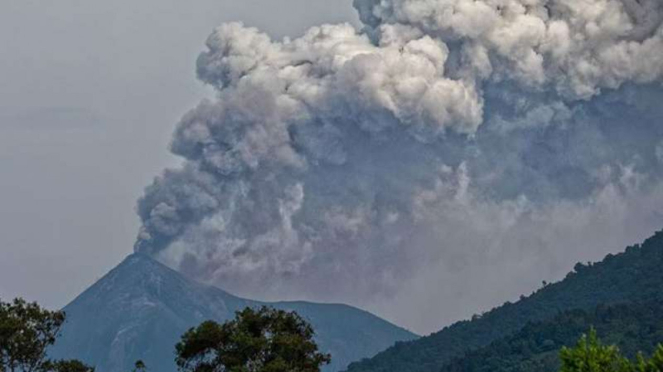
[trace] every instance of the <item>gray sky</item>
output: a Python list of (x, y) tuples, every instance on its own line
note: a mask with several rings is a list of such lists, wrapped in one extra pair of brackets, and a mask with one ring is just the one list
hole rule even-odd
[(302, 0), (137, 0), (102, 1), (98, 0), (1, 0), (0, 17), (0, 298), (24, 297), (52, 307), (63, 306), (131, 252), (139, 224), (134, 210), (137, 198), (150, 180), (166, 166), (176, 162), (167, 149), (174, 126), (183, 113), (194, 106), (208, 92), (195, 77), (195, 61), (212, 29), (225, 21), (241, 20), (248, 25), (255, 25), (275, 36), (298, 35), (310, 26), (326, 22), (352, 21), (355, 16), (350, 1)]
[[(381, 27), (378, 46), (345, 27), (331, 27), (283, 48), (248, 29), (231, 24), (215, 35), (200, 65), (203, 76), (224, 98), (200, 107), (183, 120), (173, 142), (190, 167), (170, 173), (146, 193), (139, 207), (145, 229), (140, 243), (161, 260), (201, 280), (251, 298), (345, 302), (362, 307), (423, 334), (533, 291), (541, 282), (562, 279), (577, 261), (596, 261), (650, 235), (663, 224), (663, 130), (660, 126), (663, 37), (652, 31), (663, 18), (663, 11), (655, 0), (640, 2), (599, 0), (593, 6), (557, 12), (550, 19), (542, 2), (532, 9), (511, 5), (527, 16), (507, 17), (496, 8), (492, 17), (484, 17), (482, 7), (459, 7), (458, 12), (438, 12), (439, 1), (422, 0), (412, 9), (408, 0), (366, 1), (361, 9), (367, 27)], [(130, 0), (0, 0), (0, 298), (22, 296), (53, 308), (64, 305), (131, 252), (139, 226), (135, 204), (155, 175), (181, 161), (169, 154), (168, 145), (178, 119), (213, 91), (195, 79), (195, 62), (211, 30), (226, 21), (240, 20), (275, 37), (298, 36), (310, 26), (356, 20), (350, 1), (300, 0)], [(461, 38), (445, 45), (443, 38), (450, 23)], [(471, 30), (484, 30), (494, 37), (474, 40)], [(458, 63), (461, 54), (471, 60), (472, 69)], [(388, 26), (393, 22), (408, 24), (411, 28)], [(599, 34), (586, 25), (601, 25)], [(591, 61), (598, 69), (582, 69)], [(245, 85), (236, 78), (250, 76)]]

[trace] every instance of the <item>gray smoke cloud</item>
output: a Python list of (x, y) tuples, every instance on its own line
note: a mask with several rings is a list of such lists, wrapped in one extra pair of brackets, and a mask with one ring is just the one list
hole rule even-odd
[(171, 151), (185, 160), (181, 168), (167, 170), (148, 187), (137, 208), (143, 223), (135, 249), (151, 255), (193, 277), (243, 295), (268, 299), (291, 298), (347, 302), (366, 307), (423, 333), (532, 289), (541, 279), (557, 279), (578, 260), (597, 259), (660, 228), (662, 217), (663, 113), (663, 5), (656, 0), (354, 0), (365, 29), (358, 31), (348, 24), (314, 27), (299, 38), (276, 41), (258, 30), (235, 22), (215, 29), (197, 63), (198, 77), (218, 92), (183, 117), (174, 135)]

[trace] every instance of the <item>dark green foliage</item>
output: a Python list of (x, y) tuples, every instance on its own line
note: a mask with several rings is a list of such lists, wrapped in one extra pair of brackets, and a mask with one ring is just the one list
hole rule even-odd
[(94, 372), (94, 368), (88, 366), (81, 362), (77, 360), (65, 360), (61, 361), (54, 361), (56, 362), (46, 361), (44, 371), (49, 372)]
[(145, 364), (142, 360), (139, 360), (135, 362), (133, 371), (131, 372), (144, 372), (148, 369), (147, 368)]
[(46, 351), (48, 347), (54, 344), (65, 319), (65, 314), (60, 311), (50, 311), (42, 308), (36, 303), (29, 303), (21, 299), (16, 299), (10, 303), (0, 302), (0, 372), (12, 372), (16, 371), (27, 372), (90, 372), (94, 370), (75, 360), (67, 361), (51, 361), (46, 358)]
[(321, 366), (330, 362), (330, 356), (319, 353), (317, 345), (313, 340), (314, 332), (310, 325), (295, 313), (264, 307), (258, 310), (247, 308), (236, 313), (236, 318), (223, 324), (208, 321), (186, 332), (176, 347), (176, 362), (180, 370), (190, 372), (226, 371), (233, 372), (318, 372)]
[(46, 348), (55, 343), (56, 337), (65, 318), (62, 312), (53, 312), (43, 309), (37, 303), (28, 303), (21, 299), (16, 299), (10, 303), (0, 302), (0, 370), (11, 371), (36, 371), (44, 368)]
[(591, 265), (578, 264), (573, 271), (561, 282), (547, 285), (529, 297), (524, 297), (515, 304), (506, 304), (470, 321), (459, 322), (439, 332), (412, 342), (399, 343), (374, 357), (360, 362), (351, 364), (347, 371), (354, 372), (426, 372), (437, 371), (454, 357), (461, 356), (468, 351), (477, 349), (520, 330), (529, 322), (547, 320), (564, 311), (574, 309), (590, 310), (601, 304), (614, 304), (632, 301), (645, 302), (663, 298), (663, 239), (663, 232), (659, 232), (639, 246), (628, 247), (623, 254), (607, 256), (602, 262)]
[(654, 345), (663, 341), (663, 304), (658, 302), (643, 304), (627, 304), (611, 306), (600, 306), (590, 312), (582, 310), (567, 311), (548, 321), (531, 323), (515, 334), (496, 341), (487, 346), (453, 359), (442, 368), (441, 372), (529, 372), (554, 371), (559, 368), (558, 352), (562, 347), (574, 345), (577, 339), (590, 328), (594, 328), (600, 337), (617, 346), (629, 357), (635, 357), (638, 351), (649, 353), (654, 352)]

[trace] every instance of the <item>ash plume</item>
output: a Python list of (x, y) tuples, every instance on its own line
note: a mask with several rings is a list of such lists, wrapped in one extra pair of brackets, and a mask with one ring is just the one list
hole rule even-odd
[[(171, 150), (185, 160), (181, 168), (165, 170), (146, 190), (137, 207), (142, 223), (135, 250), (147, 253), (197, 279), (243, 294), (267, 299), (290, 298), (347, 302), (368, 308), (423, 333), (533, 288), (533, 283), (558, 278), (578, 260), (596, 259), (660, 228), (662, 217), (663, 115), (663, 6), (656, 0), (354, 0), (364, 27), (360, 32), (348, 24), (315, 26), (299, 38), (276, 41), (258, 30), (239, 23), (223, 24), (211, 34), (197, 64), (198, 78), (216, 89), (217, 98), (203, 101), (183, 117), (174, 134)], [(412, 309), (419, 309), (417, 319), (411, 319)]]

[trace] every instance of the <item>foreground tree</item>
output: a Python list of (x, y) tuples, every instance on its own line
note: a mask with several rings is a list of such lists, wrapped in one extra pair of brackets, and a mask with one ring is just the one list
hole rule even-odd
[(649, 360), (645, 359), (641, 354), (638, 355), (637, 362), (633, 368), (635, 372), (663, 372), (663, 345), (658, 345), (657, 349)]
[(41, 371), (46, 372), (94, 372), (94, 368), (91, 367), (77, 360), (62, 360), (58, 361), (47, 361)]
[(133, 368), (132, 372), (143, 372), (147, 371), (147, 368), (145, 364), (142, 360), (137, 360), (134, 365), (134, 370)]
[(616, 346), (608, 346), (601, 344), (594, 329), (592, 329), (588, 335), (583, 335), (574, 348), (568, 348), (564, 347), (560, 352), (560, 357), (562, 365), (561, 372), (628, 372), (630, 369), (630, 362), (622, 356)]
[(46, 352), (48, 347), (54, 344), (65, 319), (65, 314), (60, 311), (50, 311), (42, 308), (36, 303), (29, 303), (21, 299), (16, 299), (10, 303), (0, 302), (0, 372), (90, 372), (94, 369), (76, 360), (64, 361), (51, 361), (46, 358)]
[(582, 337), (574, 348), (568, 348), (564, 347), (560, 352), (560, 357), (562, 365), (560, 372), (663, 372), (663, 346), (659, 345), (650, 359), (646, 359), (642, 354), (638, 354), (637, 359), (634, 363), (620, 354), (619, 350), (615, 345), (611, 346), (603, 345), (598, 338), (595, 330), (593, 328), (589, 334)]
[(207, 321), (185, 333), (176, 347), (176, 362), (180, 370), (186, 372), (213, 372), (217, 371), (240, 372), (319, 372), (321, 366), (330, 363), (331, 356), (319, 353), (317, 345), (313, 340), (314, 332), (311, 326), (296, 313), (264, 307), (258, 310), (247, 308), (237, 313), (234, 320), (221, 324), (211, 321)]

